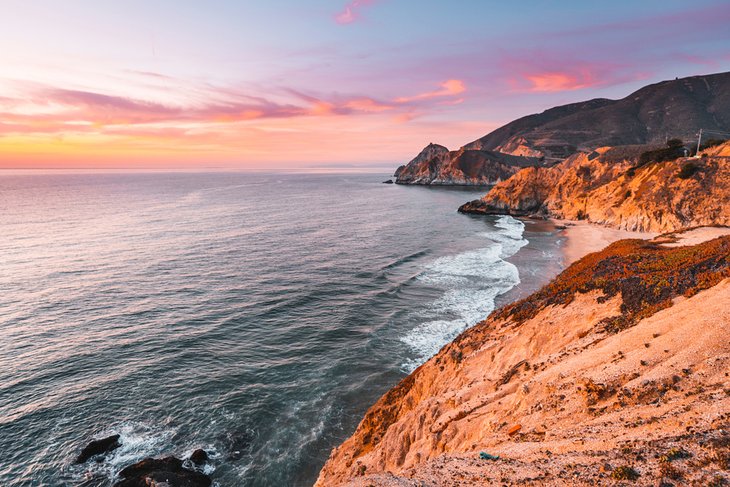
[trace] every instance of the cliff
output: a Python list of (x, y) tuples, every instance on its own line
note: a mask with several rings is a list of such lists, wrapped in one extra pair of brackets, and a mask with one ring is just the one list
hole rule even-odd
[(557, 107), (518, 119), (464, 146), (467, 150), (490, 150), (512, 154), (563, 159), (579, 151), (590, 151), (598, 147), (641, 144), (662, 144), (667, 136), (689, 140), (694, 139), (699, 128), (730, 133), (730, 72), (709, 75), (688, 77), (649, 85), (619, 100), (597, 99)]
[(394, 174), (397, 184), (450, 185), (490, 185), (510, 177), (521, 168), (539, 163), (536, 158), (520, 157), (491, 151), (469, 150), (449, 151), (446, 147), (435, 144), (429, 144), (413, 159), (407, 164), (398, 168)]
[(730, 72), (671, 80), (649, 85), (619, 100), (596, 99), (555, 107), (538, 114), (528, 115), (507, 124), (453, 152), (438, 144), (430, 144), (414, 159), (396, 171), (397, 182), (404, 184), (441, 184), (478, 185), (491, 184), (507, 178), (516, 172), (516, 168), (545, 165), (543, 161), (559, 161), (582, 152), (589, 153), (600, 147), (635, 145), (662, 145), (668, 136), (692, 141), (701, 127), (712, 137), (712, 131), (730, 133)]
[(599, 149), (589, 154), (579, 153), (550, 168), (536, 167), (522, 169), (511, 178), (495, 186), (483, 198), (463, 205), (459, 210), (466, 213), (526, 215), (536, 214), (564, 219), (583, 220), (627, 230), (663, 232), (701, 225), (730, 225), (730, 156), (730, 142), (703, 151), (705, 158), (678, 158), (670, 161), (642, 163), (639, 155), (647, 150), (647, 146), (633, 146)]
[(661, 480), (686, 485), (721, 485), (730, 478), (730, 393), (728, 375), (730, 365), (730, 229), (716, 227), (691, 230), (680, 235), (664, 235), (651, 241), (622, 240), (573, 264), (547, 286), (527, 298), (499, 310), (465, 332), (382, 397), (368, 412), (352, 436), (332, 452), (318, 479), (316, 486), (552, 485), (603, 485), (615, 481), (640, 479), (640, 485), (657, 485)]

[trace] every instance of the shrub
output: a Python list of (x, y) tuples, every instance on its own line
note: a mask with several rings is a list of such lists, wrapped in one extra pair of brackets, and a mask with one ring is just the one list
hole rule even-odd
[(612, 471), (611, 477), (616, 480), (628, 480), (633, 481), (639, 478), (639, 474), (636, 470), (629, 466), (620, 466)]
[(676, 159), (680, 157), (684, 156), (684, 147), (671, 146), (669, 147), (648, 151), (641, 154), (638, 165), (635, 167), (640, 167), (653, 162), (662, 162)]
[(686, 162), (682, 167), (676, 176), (681, 179), (688, 179), (692, 176), (699, 171), (699, 167), (695, 163), (691, 162)]
[(725, 139), (708, 139), (700, 146), (700, 150), (708, 149), (709, 148), (720, 145), (728, 141)]
[(673, 138), (668, 140), (666, 144), (668, 148), (681, 148), (684, 146), (684, 142), (680, 139), (676, 138)]

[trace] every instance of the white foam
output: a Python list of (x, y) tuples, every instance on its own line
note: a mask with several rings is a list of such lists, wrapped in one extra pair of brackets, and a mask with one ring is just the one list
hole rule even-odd
[(413, 314), (421, 323), (407, 333), (400, 340), (408, 345), (414, 354), (401, 366), (409, 373), (432, 356), (464, 330), (485, 318), (494, 310), (496, 298), (520, 283), (519, 272), (516, 266), (504, 260), (515, 254), (529, 242), (523, 238), (524, 224), (509, 216), (499, 217), (495, 225), (499, 231), (481, 234), (492, 244), (487, 247), (439, 258), (427, 265), (425, 271), (417, 278), (422, 282), (444, 290), (443, 294), (428, 307)]
[(105, 456), (102, 462), (89, 462), (83, 465), (84, 471), (79, 473), (85, 477), (91, 476), (103, 476), (113, 480), (121, 469), (147, 457), (154, 457), (163, 453), (171, 453), (167, 450), (171, 440), (176, 435), (176, 429), (168, 427), (153, 427), (140, 423), (124, 422), (99, 434), (98, 437), (104, 437), (119, 433), (121, 446)]
[(427, 266), (427, 271), (417, 277), (418, 279), (428, 284), (447, 284), (455, 285), (467, 283), (469, 277), (478, 277), (484, 274), (484, 268), (501, 261), (501, 246), (497, 245), (493, 246), (466, 252), (452, 256), (447, 256), (439, 258)]
[(523, 247), (530, 242), (523, 238), (524, 224), (520, 221), (506, 215), (500, 217), (494, 225), (501, 230), (498, 232), (482, 233), (481, 235), (503, 246), (500, 255), (501, 258), (507, 258), (517, 253)]

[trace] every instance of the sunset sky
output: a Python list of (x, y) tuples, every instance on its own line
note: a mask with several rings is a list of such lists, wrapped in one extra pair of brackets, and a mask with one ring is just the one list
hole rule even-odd
[(523, 2), (390, 0), (227, 1), (99, 0), (0, 0), (0, 167), (217, 168), (280, 169), (353, 167), (393, 167), (408, 160), (430, 141), (454, 149), (515, 118), (561, 104), (597, 97), (621, 98), (643, 85), (667, 79), (730, 70), (730, 3), (723, 1), (527, 1)]

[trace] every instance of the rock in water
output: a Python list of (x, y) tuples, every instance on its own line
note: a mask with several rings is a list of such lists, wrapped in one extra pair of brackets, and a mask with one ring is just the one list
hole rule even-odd
[(203, 465), (208, 461), (209, 457), (206, 451), (202, 449), (197, 449), (191, 454), (190, 459), (191, 462), (198, 466)]
[(389, 180), (383, 181), (383, 184), (393, 184), (393, 181), (391, 179), (387, 179)]
[(160, 459), (147, 458), (137, 463), (124, 468), (118, 475), (123, 479), (116, 483), (114, 487), (210, 487), (212, 483), (211, 478), (205, 474), (184, 468), (183, 461), (171, 456)]
[(121, 446), (119, 441), (120, 435), (116, 434), (102, 439), (91, 441), (81, 452), (76, 460), (75, 464), (80, 464), (84, 463), (89, 459), (94, 456), (108, 453)]

